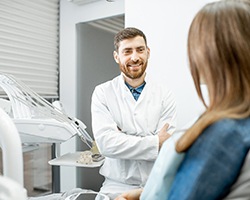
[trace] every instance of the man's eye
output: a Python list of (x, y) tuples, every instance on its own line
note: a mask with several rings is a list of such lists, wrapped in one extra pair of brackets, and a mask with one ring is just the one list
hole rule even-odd
[(130, 50), (126, 50), (125, 52), (124, 50), (124, 54), (130, 54), (132, 52)]
[(142, 48), (141, 48), (140, 47), (139, 52), (142, 52), (146, 49)]

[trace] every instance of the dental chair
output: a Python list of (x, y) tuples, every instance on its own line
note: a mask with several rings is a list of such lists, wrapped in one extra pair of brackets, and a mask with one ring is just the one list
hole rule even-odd
[(19, 183), (8, 177), (2, 176), (0, 176), (0, 199), (3, 200), (27, 200), (27, 193), (25, 189)]
[(0, 107), (0, 147), (2, 148), (3, 158), (3, 176), (0, 176), (0, 200), (46, 200), (106, 200), (110, 199), (106, 196), (90, 190), (86, 190), (78, 188), (70, 191), (58, 194), (53, 194), (41, 197), (34, 197), (28, 198), (26, 189), (23, 186), (23, 159), (21, 141), (20, 137), (15, 125), (12, 120), (6, 112)]
[[(103, 194), (99, 194), (95, 191), (76, 188), (70, 191), (48, 195), (41, 197), (27, 197), (27, 192), (23, 186), (23, 166), (22, 143), (48, 143), (59, 144), (72, 138), (73, 136), (78, 135), (83, 142), (89, 147), (94, 159), (96, 157), (104, 159), (99, 153), (94, 141), (89, 134), (85, 131), (86, 127), (84, 123), (77, 119), (66, 114), (58, 102), (54, 104), (49, 102), (26, 86), (25, 84), (18, 80), (14, 76), (7, 74), (0, 74), (0, 86), (6, 93), (9, 100), (0, 100), (0, 143), (3, 150), (4, 177), (0, 177), (0, 200), (22, 200), (26, 199), (33, 200), (80, 200), (84, 199), (89, 200), (108, 200), (109, 198)], [(14, 190), (10, 187), (17, 188)], [(4, 184), (5, 182), (10, 184)], [(14, 134), (9, 134), (11, 132)]]
[(3, 160), (3, 176), (0, 176), (0, 200), (27, 200), (27, 192), (23, 185), (23, 160), (21, 142), (18, 132), (12, 120), (0, 106), (0, 146), (2, 150)]
[(250, 150), (244, 162), (244, 164), (239, 175), (237, 180), (231, 188), (230, 192), (224, 200), (250, 200)]

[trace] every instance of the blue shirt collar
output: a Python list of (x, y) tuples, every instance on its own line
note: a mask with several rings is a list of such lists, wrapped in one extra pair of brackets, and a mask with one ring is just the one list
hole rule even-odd
[(125, 83), (127, 87), (128, 87), (132, 94), (135, 99), (135, 100), (139, 100), (138, 99), (146, 83), (145, 80), (141, 85), (135, 88), (131, 86), (126, 82)]

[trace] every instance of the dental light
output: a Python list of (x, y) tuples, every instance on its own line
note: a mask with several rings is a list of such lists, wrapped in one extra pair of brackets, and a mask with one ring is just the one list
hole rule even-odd
[(6, 93), (10, 101), (11, 105), (11, 112), (10, 114), (17, 129), (20, 135), (21, 139), (23, 143), (60, 143), (65, 141), (77, 134), (86, 145), (91, 148), (94, 142), (90, 135), (85, 131), (86, 127), (84, 123), (77, 119), (69, 116), (63, 111), (40, 96), (29, 88), (23, 83), (14, 78), (12, 75), (4, 74), (0, 74), (0, 85)]

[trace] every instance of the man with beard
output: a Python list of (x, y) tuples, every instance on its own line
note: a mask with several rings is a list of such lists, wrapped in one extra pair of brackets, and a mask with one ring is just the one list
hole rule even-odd
[(114, 52), (114, 58), (120, 68), (121, 74), (113, 79), (97, 86), (93, 92), (91, 109), (92, 115), (92, 126), (93, 132), (97, 146), (101, 154), (106, 157), (103, 165), (100, 170), (100, 174), (104, 176), (105, 180), (100, 192), (106, 194), (112, 199), (122, 192), (132, 189), (143, 187), (147, 179), (155, 160), (164, 141), (174, 132), (176, 125), (176, 105), (175, 100), (171, 92), (164, 86), (155, 83), (149, 80), (146, 76), (146, 70), (150, 54), (150, 50), (147, 44), (146, 37), (142, 31), (135, 28), (128, 27), (122, 30), (115, 35), (114, 40), (115, 51)]

